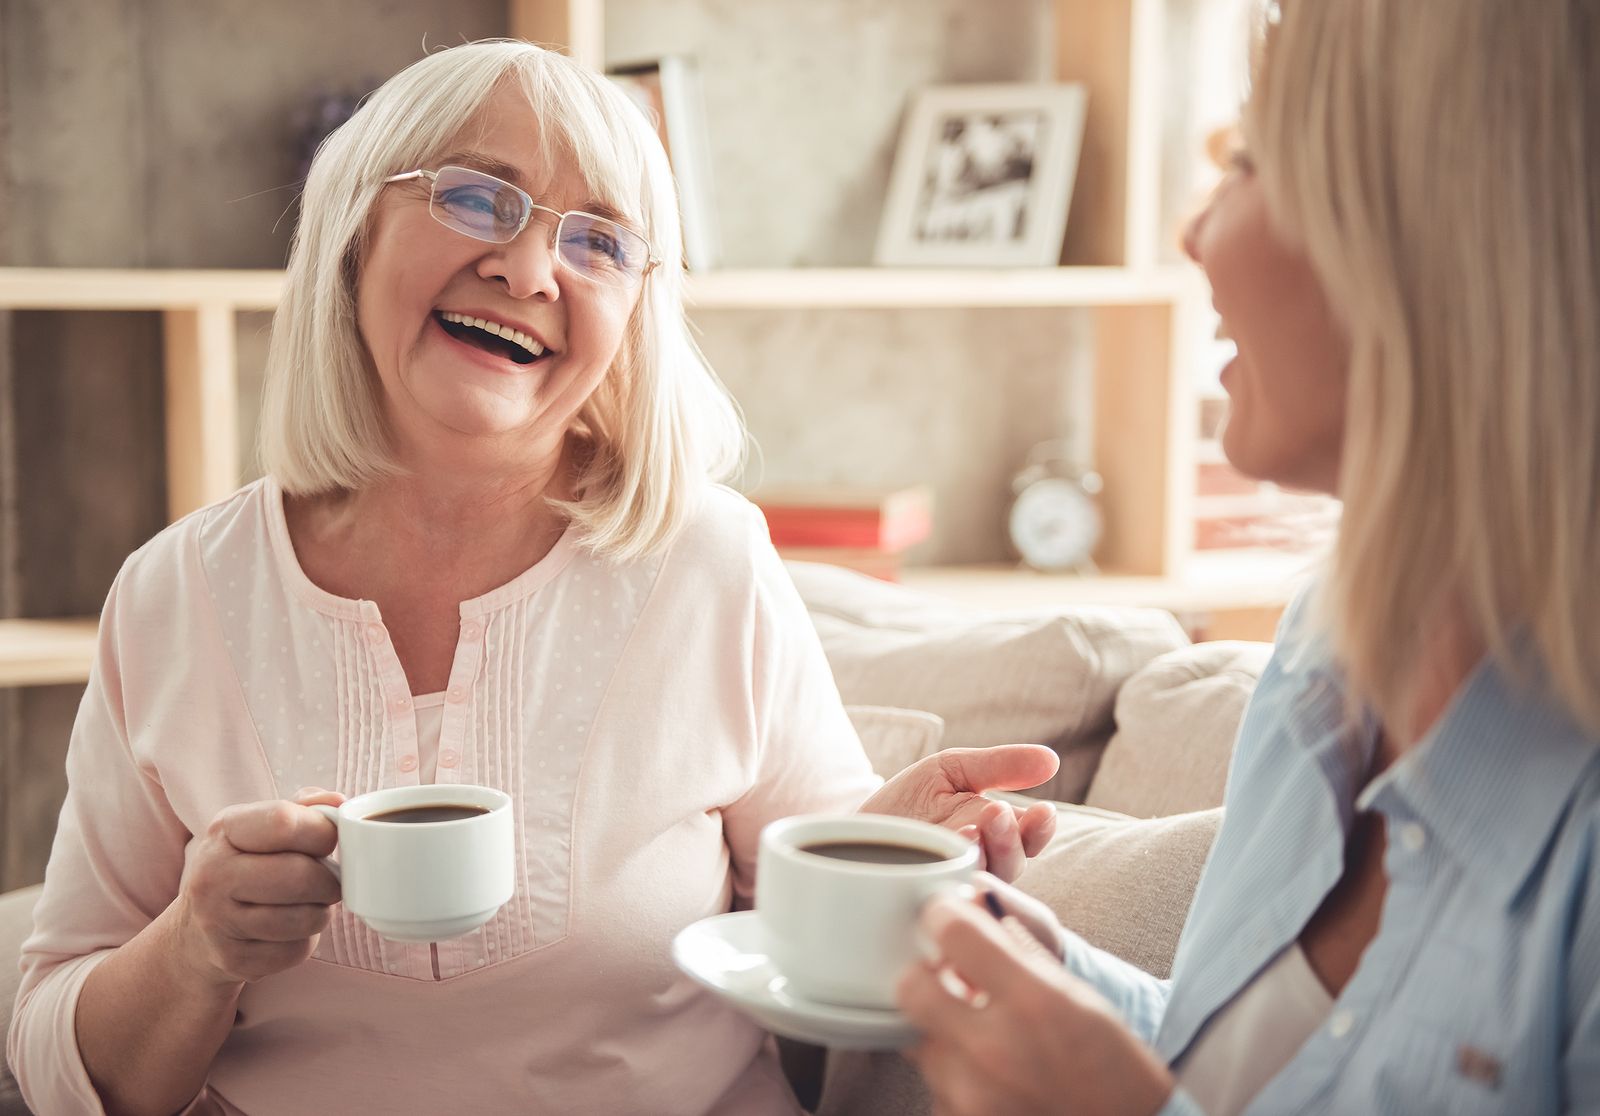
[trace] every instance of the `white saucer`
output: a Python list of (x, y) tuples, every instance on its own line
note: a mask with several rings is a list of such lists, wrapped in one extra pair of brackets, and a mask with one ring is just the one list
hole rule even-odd
[(762, 926), (755, 911), (741, 911), (701, 919), (682, 930), (674, 940), (672, 953), (677, 966), (697, 983), (727, 999), (772, 1032), (803, 1041), (839, 1049), (894, 1049), (917, 1042), (918, 1032), (897, 1010), (840, 1006), (804, 999), (794, 994), (766, 952)]

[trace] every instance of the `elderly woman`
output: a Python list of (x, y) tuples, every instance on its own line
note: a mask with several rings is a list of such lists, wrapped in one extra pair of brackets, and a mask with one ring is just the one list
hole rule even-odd
[[(99, 654), (68, 752), (70, 787), (30, 941), (9, 1056), (37, 1113), (442, 1113), (446, 1112), (787, 1113), (796, 1109), (764, 1033), (677, 974), (667, 951), (676, 930), (750, 896), (758, 832), (770, 820), (801, 811), (875, 809), (981, 830), (989, 863), (1009, 875), (1050, 835), (1051, 809), (1016, 812), (975, 792), (1036, 784), (1053, 772), (1054, 755), (1038, 747), (946, 755), (879, 787), (851, 728), (806, 615), (751, 506), (713, 481), (737, 462), (743, 441), (735, 410), (693, 347), (683, 318), (677, 205), (665, 157), (646, 120), (601, 77), (529, 44), (494, 41), (437, 52), (392, 79), (317, 154), (272, 341), (262, 444), (268, 478), (168, 529), (129, 559), (106, 603)], [(387, 786), (484, 782), (514, 795), (518, 850), (515, 897), (481, 930), (430, 946), (387, 942), (340, 908), (336, 881), (315, 858), (334, 850), (335, 828), (308, 805)]]
[(1264, 19), (1242, 150), (1185, 242), (1207, 275), (1239, 356), (1222, 374), (1232, 405), (1223, 446), (1245, 473), (1342, 497), (1345, 516), (1326, 577), (1290, 613), (1239, 732), (1222, 828), (1195, 897), (1168, 983), (1088, 947), (1009, 889), (994, 897), (1064, 958), (1053, 958), (980, 910), (944, 903), (925, 915), (944, 960), (902, 980), (903, 1006), (927, 1031), (916, 1057), (944, 1114), (1543, 1113), (1600, 1111), (1600, 599), (1593, 586), (1600, 527), (1600, 4), (1556, 0), (1281, 0)]

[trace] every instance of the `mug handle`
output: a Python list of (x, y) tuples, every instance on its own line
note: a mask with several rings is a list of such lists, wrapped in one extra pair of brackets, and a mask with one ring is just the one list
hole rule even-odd
[[(947, 882), (930, 888), (919, 905), (919, 909), (935, 899), (948, 896), (960, 902), (976, 902), (979, 894), (975, 886), (969, 882)], [(917, 948), (923, 959), (931, 964), (937, 964), (942, 958), (937, 946), (919, 928), (917, 932)]]
[[(339, 818), (339, 808), (323, 803), (310, 804), (309, 808), (318, 812), (335, 824), (337, 829)], [(339, 863), (329, 857), (322, 857), (318, 860), (334, 877), (338, 881), (342, 884), (342, 872)]]

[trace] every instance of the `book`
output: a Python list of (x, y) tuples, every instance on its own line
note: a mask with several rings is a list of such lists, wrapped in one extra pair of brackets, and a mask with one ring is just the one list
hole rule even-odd
[(668, 155), (678, 190), (685, 263), (692, 272), (714, 269), (721, 259), (710, 164), (709, 140), (697, 65), (691, 56), (680, 55), (667, 56), (609, 68), (606, 75), (625, 92), (653, 124)]
[(749, 496), (766, 517), (773, 544), (781, 550), (788, 547), (827, 547), (865, 549), (898, 554), (930, 536), (933, 516), (933, 495), (931, 487), (923, 485), (888, 491), (855, 490), (840, 488), (766, 489)]

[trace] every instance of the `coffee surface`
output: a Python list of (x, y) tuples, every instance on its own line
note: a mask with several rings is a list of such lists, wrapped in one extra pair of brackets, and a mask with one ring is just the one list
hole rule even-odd
[(367, 820), (406, 824), (452, 821), (478, 816), (490, 812), (487, 808), (477, 806), (453, 804), (440, 804), (396, 809), (368, 816)]
[(944, 854), (923, 848), (887, 842), (871, 841), (852, 842), (818, 842), (799, 846), (802, 851), (835, 859), (863, 863), (894, 865), (921, 865), (937, 863), (949, 859)]

